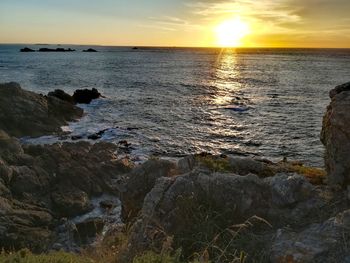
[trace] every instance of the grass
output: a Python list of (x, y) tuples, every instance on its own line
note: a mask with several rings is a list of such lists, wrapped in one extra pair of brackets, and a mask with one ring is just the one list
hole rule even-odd
[(230, 172), (232, 169), (230, 164), (228, 158), (224, 158), (207, 154), (203, 154), (201, 155), (197, 155), (196, 158), (197, 162), (204, 166), (210, 170), (214, 172)]
[(55, 252), (46, 254), (34, 255), (28, 249), (23, 249), (15, 253), (8, 253), (2, 252), (0, 255), (0, 262), (3, 263), (92, 263), (96, 262), (91, 259), (78, 255), (70, 253), (60, 252)]
[(181, 247), (182, 251), (182, 258), (184, 262), (196, 261), (203, 262), (228, 262), (237, 263), (252, 262), (268, 262), (268, 256), (265, 251), (266, 245), (266, 239), (262, 233), (271, 226), (264, 219), (254, 216), (245, 221), (241, 224), (233, 224), (234, 213), (228, 209), (222, 209), (215, 204), (209, 201), (210, 198), (201, 197), (201, 202), (196, 202), (193, 197), (179, 197), (177, 206), (179, 207), (177, 215), (179, 226), (174, 237), (174, 247)]
[(327, 176), (327, 174), (325, 170), (319, 168), (304, 166), (303, 164), (296, 162), (297, 163), (291, 162), (283, 161), (274, 165), (274, 167), (275, 173), (282, 172), (288, 172), (297, 173), (306, 177), (310, 182), (310, 183), (320, 185), (318, 184), (323, 184)]

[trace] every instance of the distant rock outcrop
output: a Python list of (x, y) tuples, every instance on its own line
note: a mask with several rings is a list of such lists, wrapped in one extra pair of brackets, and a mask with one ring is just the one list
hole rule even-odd
[(83, 50), (83, 52), (99, 52), (97, 50), (90, 48), (86, 50)]
[(34, 52), (36, 51), (27, 47), (23, 48), (19, 51), (22, 52)]
[(27, 136), (40, 136), (53, 133), (62, 132), (60, 127), (66, 125), (68, 121), (73, 121), (79, 118), (83, 115), (83, 110), (67, 102), (52, 96), (44, 96), (28, 91), (22, 89), (18, 83), (7, 83), (3, 84), (0, 84), (0, 128), (12, 136), (20, 137)]
[(324, 145), (326, 150), (325, 157), (325, 163), (329, 178), (329, 182), (332, 184), (337, 184), (345, 186), (350, 185), (350, 82), (345, 84), (341, 85), (330, 91), (331, 102), (323, 119), (323, 125), (321, 135), (321, 140)]
[(74, 52), (75, 50), (70, 48), (66, 49), (62, 48), (58, 48), (54, 49), (50, 48), (41, 48), (37, 51), (42, 52)]

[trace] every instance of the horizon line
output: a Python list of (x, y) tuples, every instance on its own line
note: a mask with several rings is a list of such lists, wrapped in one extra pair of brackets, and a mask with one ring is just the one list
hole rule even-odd
[(65, 43), (6, 43), (0, 42), (0, 45), (39, 45), (37, 46), (44, 45), (50, 45), (77, 46), (93, 46), (98, 47), (96, 46), (105, 47), (126, 47), (134, 48), (132, 47), (143, 48), (192, 48), (215, 49), (350, 49), (350, 45), (349, 47), (309, 47), (297, 46), (293, 47), (285, 46), (261, 46), (251, 47), (253, 46), (247, 47), (241, 46), (235, 47), (231, 47), (209, 46), (178, 46), (156, 45), (123, 45), (89, 44), (75, 44), (69, 43), (71, 44)]

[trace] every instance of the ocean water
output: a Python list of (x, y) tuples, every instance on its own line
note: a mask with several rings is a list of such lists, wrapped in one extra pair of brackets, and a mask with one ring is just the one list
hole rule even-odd
[[(322, 125), (322, 117), (329, 102), (328, 92), (335, 86), (350, 81), (350, 50), (258, 49), (235, 50), (229, 49), (141, 48), (135, 50), (129, 47), (94, 47), (99, 53), (83, 53), (84, 46), (73, 46), (78, 52), (60, 53), (20, 53), (19, 49), (25, 45), (0, 45), (0, 82), (17, 81), (26, 89), (45, 94), (54, 89), (62, 89), (69, 93), (82, 88), (96, 88), (106, 97), (84, 107), (86, 114), (80, 121), (64, 128), (71, 131), (73, 135), (85, 136), (108, 128), (101, 139), (116, 143), (126, 139), (131, 145), (129, 153), (134, 160), (142, 160), (151, 155), (166, 157), (177, 157), (192, 153), (204, 152), (245, 155), (279, 160), (284, 157), (303, 161), (309, 165), (322, 166), (324, 150), (319, 138)], [(31, 141), (45, 143), (68, 138), (46, 137)], [(28, 47), (36, 49), (42, 47), (37, 45)]]

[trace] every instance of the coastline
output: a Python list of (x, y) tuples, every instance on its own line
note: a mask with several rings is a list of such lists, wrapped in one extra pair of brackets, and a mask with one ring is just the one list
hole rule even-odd
[[(0, 244), (5, 249), (14, 249), (28, 248), (38, 253), (61, 249), (76, 252), (92, 244), (97, 248), (102, 242), (93, 244), (99, 234), (104, 233), (104, 239), (124, 234), (123, 226), (130, 225), (126, 246), (114, 256), (122, 262), (128, 262), (137, 256), (147, 252), (172, 254), (182, 246), (182, 257), (189, 259), (194, 252), (203, 257), (207, 254), (213, 258), (222, 256), (213, 247), (227, 244), (227, 239), (233, 240), (231, 249), (235, 248), (244, 252), (247, 258), (256, 256), (266, 250), (270, 252), (262, 259), (273, 262), (286, 262), (290, 257), (294, 263), (349, 256), (346, 249), (342, 250), (342, 235), (349, 225), (348, 194), (346, 189), (334, 185), (345, 187), (339, 176), (332, 176), (338, 180), (335, 184), (329, 183), (330, 165), (326, 164), (328, 175), (322, 170), (304, 166), (297, 162), (283, 161), (276, 163), (267, 160), (245, 157), (217, 156), (203, 153), (182, 158), (175, 162), (154, 158), (138, 165), (125, 158), (117, 158), (118, 145), (102, 142), (91, 144), (87, 142), (59, 143), (51, 145), (21, 145), (14, 136), (36, 135), (47, 135), (59, 132), (59, 127), (74, 119), (81, 117), (82, 113), (76, 106), (51, 96), (43, 96), (23, 91), (18, 84), (5, 84), (0, 87), (0, 92), (7, 88), (17, 91), (5, 93), (4, 101), (26, 103), (31, 106), (7, 115), (3, 125), (15, 119), (27, 128), (19, 130), (19, 125), (0, 127), (7, 130), (0, 134), (1, 205), (3, 209), (3, 227)], [(325, 130), (322, 136), (328, 150), (335, 145), (328, 133), (333, 132), (331, 120), (328, 125), (325, 116)], [(218, 225), (225, 234), (219, 235), (213, 246), (207, 247), (213, 240), (202, 238), (215, 232), (214, 225)], [(243, 233), (248, 236), (248, 245), (227, 235), (232, 230), (235, 238)], [(349, 92), (345, 88), (336, 90), (335, 95), (343, 93)], [(245, 225), (241, 230), (229, 227), (240, 224)], [(232, 260), (239, 255), (233, 253), (225, 255)], [(91, 217), (83, 218), (94, 210), (98, 211)], [(332, 235), (332, 241), (324, 239), (324, 235)], [(30, 123), (23, 124), (23, 120), (29, 117)], [(205, 247), (195, 245), (204, 241)], [(81, 221), (73, 220), (78, 216), (82, 217)], [(108, 221), (111, 215), (116, 220)], [(34, 121), (39, 115), (42, 119)], [(108, 197), (99, 199), (103, 194)]]

